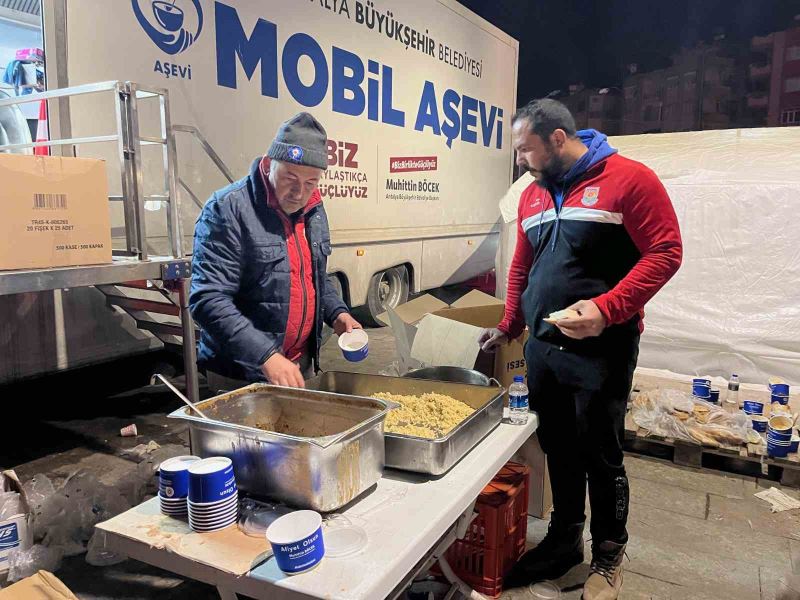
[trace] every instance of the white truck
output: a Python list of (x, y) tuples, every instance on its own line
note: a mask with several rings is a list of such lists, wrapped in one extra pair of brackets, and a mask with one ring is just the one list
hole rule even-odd
[[(177, 136), (177, 150), (183, 232), (188, 249), (199, 208), (212, 192), (228, 182), (206, 151), (210, 145), (235, 179), (246, 175), (253, 159), (266, 150), (280, 122), (303, 109), (314, 114), (328, 130), (329, 167), (320, 186), (331, 225), (334, 249), (328, 269), (341, 285), (345, 300), (352, 306), (365, 305), (373, 318), (414, 292), (465, 281), (493, 268), (499, 232), (497, 202), (511, 183), (513, 160), (509, 126), (516, 103), (518, 42), (453, 0), (42, 0), (48, 88), (60, 88), (118, 79), (169, 90), (172, 123), (196, 129), (200, 137)], [(79, 139), (113, 127), (115, 116), (91, 97), (73, 100), (68, 113), (51, 104), (51, 126)], [(164, 206), (149, 202), (148, 235), (152, 253), (167, 252)], [(95, 342), (88, 335), (78, 354), (86, 363), (98, 343), (112, 354), (123, 352), (119, 343)], [(106, 156), (95, 148), (81, 155), (107, 158), (113, 194), (116, 160), (111, 146)], [(119, 238), (121, 215), (111, 212)], [(143, 160), (155, 168), (159, 159), (155, 154)]]

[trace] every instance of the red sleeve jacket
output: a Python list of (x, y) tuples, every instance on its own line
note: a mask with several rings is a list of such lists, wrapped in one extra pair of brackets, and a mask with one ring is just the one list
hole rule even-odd
[[(541, 320), (552, 312), (565, 308), (580, 300), (589, 299), (595, 302), (612, 328), (642, 332), (643, 307), (678, 270), (682, 259), (682, 242), (675, 212), (665, 189), (654, 173), (644, 165), (613, 153), (588, 169), (584, 174), (562, 188), (546, 189), (535, 182), (522, 193), (518, 211), (518, 235), (516, 249), (510, 269), (505, 315), (499, 327), (513, 339), (521, 334), (526, 323), (537, 338), (556, 343), (572, 343), (556, 329)], [(557, 211), (554, 196), (563, 197), (561, 209)]]

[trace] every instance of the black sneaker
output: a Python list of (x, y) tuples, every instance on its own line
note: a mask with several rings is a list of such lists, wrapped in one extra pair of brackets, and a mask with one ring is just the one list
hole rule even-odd
[(504, 588), (507, 589), (525, 586), (539, 581), (559, 579), (574, 567), (582, 563), (584, 558), (583, 536), (584, 522), (563, 526), (551, 521), (546, 536), (535, 548), (525, 553), (504, 579)]

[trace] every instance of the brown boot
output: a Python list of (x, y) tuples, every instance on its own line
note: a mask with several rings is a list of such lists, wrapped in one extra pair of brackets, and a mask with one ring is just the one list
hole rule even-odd
[(591, 572), (584, 587), (582, 600), (617, 600), (623, 579), (621, 566), (625, 551), (625, 545), (607, 541), (592, 547)]

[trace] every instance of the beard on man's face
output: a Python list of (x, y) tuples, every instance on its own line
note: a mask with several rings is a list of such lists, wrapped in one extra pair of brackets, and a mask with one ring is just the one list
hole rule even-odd
[(536, 169), (529, 165), (529, 171), (536, 179), (539, 184), (545, 187), (553, 186), (564, 173), (564, 167), (563, 160), (552, 151), (546, 159), (544, 164), (541, 169)]

